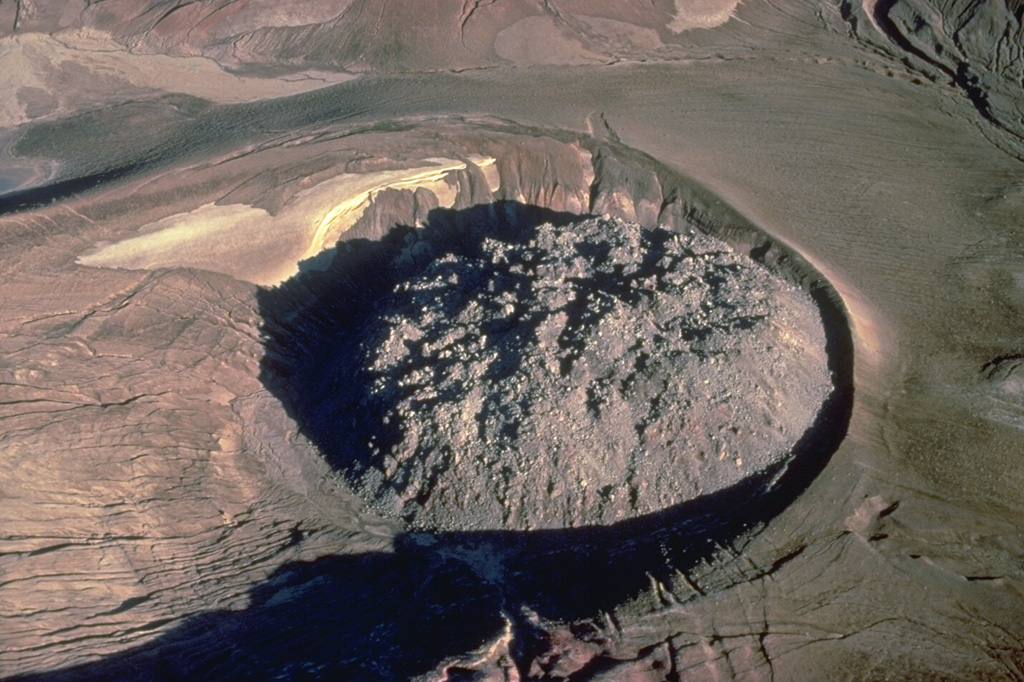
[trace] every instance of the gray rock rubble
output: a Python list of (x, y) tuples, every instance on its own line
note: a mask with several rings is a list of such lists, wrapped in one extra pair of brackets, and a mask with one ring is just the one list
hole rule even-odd
[(365, 392), (339, 407), (338, 421), (351, 412), (366, 429), (353, 439), (360, 452), (348, 472), (353, 487), (379, 511), (403, 517), (417, 527), (467, 530), (551, 528), (606, 524), (654, 512), (726, 487), (784, 463), (797, 440), (810, 426), (831, 386), (818, 310), (806, 295), (716, 239), (700, 233), (681, 234), (608, 219), (588, 219), (566, 227), (542, 224), (528, 240), (507, 242), (488, 236), (474, 253), (443, 254), (415, 276), (400, 281), (377, 304), (373, 323), (361, 327), (357, 354), (368, 375)]

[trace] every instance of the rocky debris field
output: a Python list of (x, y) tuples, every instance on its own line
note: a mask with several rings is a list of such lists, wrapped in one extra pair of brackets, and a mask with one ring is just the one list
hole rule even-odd
[[(454, 530), (557, 528), (610, 523), (652, 513), (780, 467), (814, 419), (831, 386), (820, 314), (807, 295), (717, 239), (698, 232), (677, 233), (604, 218), (587, 218), (559, 227), (547, 222), (532, 229), (490, 234), (452, 248), (422, 231), (409, 233), (388, 270), (401, 273), (346, 318), (328, 318), (337, 328), (310, 332), (334, 339), (335, 366), (319, 380), (335, 387), (326, 398), (334, 432), (326, 454), (342, 469), (353, 488), (377, 510), (423, 528)], [(343, 289), (337, 296), (360, 295)]]

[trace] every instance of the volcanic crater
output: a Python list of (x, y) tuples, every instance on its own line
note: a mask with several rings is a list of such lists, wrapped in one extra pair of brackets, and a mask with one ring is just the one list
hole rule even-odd
[[(424, 530), (455, 531), (556, 529), (606, 525), (653, 514), (756, 478), (765, 486), (788, 467), (797, 444), (814, 425), (834, 387), (820, 310), (803, 289), (719, 239), (692, 228), (644, 227), (615, 218), (562, 213), (513, 203), (495, 203), (462, 212), (435, 210), (423, 228), (399, 227), (380, 239), (342, 241), (327, 270), (303, 273), (277, 291), (277, 296), (314, 296), (300, 314), (277, 328), (280, 345), (304, 348), (269, 377), (311, 439), (371, 509)], [(267, 356), (275, 361), (273, 338)]]

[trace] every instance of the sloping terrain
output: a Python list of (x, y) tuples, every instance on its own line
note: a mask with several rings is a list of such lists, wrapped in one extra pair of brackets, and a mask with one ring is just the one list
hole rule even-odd
[[(1021, 8), (1011, 1), (765, 2), (392, 1), (128, 0), (2, 0), (0, 21), (0, 274), (0, 677), (7, 679), (775, 679), (1024, 679), (1024, 484), (1020, 358), (1024, 356)], [(713, 235), (807, 294), (820, 318), (832, 390), (783, 469), (633, 520), (584, 528), (417, 530), (366, 505), (323, 441), (297, 387), (342, 379), (311, 363), (324, 339), (289, 332), (325, 328), (327, 294), (378, 278), (386, 240), (443, 221), (455, 233), (499, 210), (564, 227), (590, 215)]]

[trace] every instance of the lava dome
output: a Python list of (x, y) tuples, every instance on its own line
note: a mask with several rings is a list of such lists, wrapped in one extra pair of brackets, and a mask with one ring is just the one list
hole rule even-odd
[(319, 382), (337, 388), (325, 407), (338, 435), (333, 451), (353, 489), (376, 510), (424, 529), (462, 530), (564, 528), (608, 524), (656, 512), (783, 468), (832, 388), (820, 313), (805, 292), (717, 239), (700, 232), (651, 229), (609, 218), (583, 218), (566, 225), (541, 224), (523, 234), (463, 239), (457, 248), (440, 248), (424, 230), (410, 231), (386, 271), (401, 272), (335, 331), (337, 361)]

